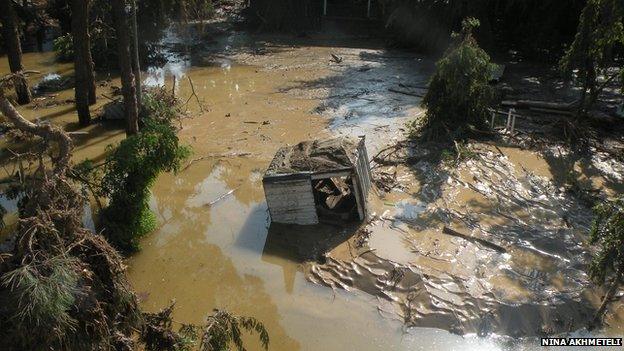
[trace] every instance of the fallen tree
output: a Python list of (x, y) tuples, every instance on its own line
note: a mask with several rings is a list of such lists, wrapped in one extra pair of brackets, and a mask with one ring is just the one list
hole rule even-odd
[[(12, 184), (10, 194), (19, 199), (19, 218), (14, 234), (14, 246), (0, 259), (0, 349), (39, 349), (43, 344), (53, 349), (93, 349), (96, 345), (111, 348), (126, 349), (132, 344), (131, 335), (140, 318), (137, 300), (126, 279), (122, 259), (104, 238), (91, 232), (83, 226), (81, 221), (85, 202), (77, 184), (68, 179), (72, 146), (71, 138), (59, 128), (49, 124), (45, 125), (35, 124), (23, 118), (7, 99), (0, 88), (0, 113), (19, 131), (32, 137), (41, 147), (34, 170)], [(46, 165), (45, 152), (49, 155), (53, 165), (51, 169)], [(2, 81), (7, 84), (11, 79)]]
[(199, 347), (201, 351), (226, 350), (232, 346), (244, 351), (241, 330), (258, 334), (263, 348), (268, 349), (269, 337), (262, 323), (253, 318), (236, 316), (216, 309), (203, 325), (182, 325), (177, 331), (171, 318), (173, 304), (159, 313), (142, 313), (138, 306), (137, 299), (127, 280), (122, 258), (104, 237), (88, 230), (82, 223), (85, 195), (80, 189), (80, 184), (73, 181), (71, 159), (73, 144), (69, 135), (61, 129), (51, 124), (35, 124), (23, 118), (6, 97), (3, 89), (11, 85), (14, 75), (0, 80), (0, 114), (6, 118), (10, 126), (34, 143), (36, 151), (28, 154), (34, 167), (9, 180), (9, 190), (5, 192), (10, 198), (18, 199), (18, 221), (11, 235), (13, 243), (9, 249), (0, 252), (0, 350), (39, 350), (43, 349), (76, 350), (187, 350)]

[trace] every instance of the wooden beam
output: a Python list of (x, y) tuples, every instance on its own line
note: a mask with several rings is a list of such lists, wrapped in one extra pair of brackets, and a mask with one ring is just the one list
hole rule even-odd
[(331, 171), (323, 173), (316, 173), (311, 176), (311, 180), (315, 180), (332, 178), (343, 177), (349, 177), (353, 175), (353, 170), (348, 170), (350, 171), (340, 171), (334, 172), (336, 171)]
[(364, 220), (366, 215), (366, 211), (365, 209), (366, 203), (366, 199), (363, 199), (359, 181), (357, 176), (352, 178), (353, 185), (353, 189), (355, 194), (356, 201), (359, 217), (360, 220)]

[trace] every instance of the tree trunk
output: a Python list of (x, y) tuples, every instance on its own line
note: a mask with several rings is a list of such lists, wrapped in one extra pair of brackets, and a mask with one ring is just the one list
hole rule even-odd
[(124, 0), (112, 0), (111, 3), (117, 39), (117, 43), (121, 75), (122, 89), (124, 100), (125, 112), (127, 123), (126, 131), (127, 135), (133, 135), (138, 133), (138, 111), (135, 79), (132, 68), (130, 49), (129, 26), (128, 26)]
[(141, 77), (138, 38), (137, 11), (137, 0), (132, 0), (132, 12), (131, 16), (132, 20), (132, 34), (133, 38), (132, 47), (132, 65), (133, 73), (135, 77), (137, 96), (137, 104), (140, 111), (142, 104), (142, 84)]
[(600, 307), (596, 312), (591, 326), (594, 327), (600, 325), (602, 321), (602, 317), (606, 310), (608, 305), (615, 295), (619, 287), (622, 277), (624, 274), (624, 265), (618, 269), (618, 271), (602, 302)]
[(64, 175), (69, 167), (71, 157), (72, 141), (67, 134), (58, 127), (50, 124), (35, 124), (23, 118), (17, 110), (13, 106), (4, 95), (4, 92), (0, 88), (0, 114), (4, 115), (15, 127), (21, 131), (39, 136), (45, 139), (49, 139), (58, 143), (58, 155), (52, 158), (55, 164), (54, 173), (60, 176)]
[(17, 75), (13, 81), (17, 97), (18, 104), (28, 104), (32, 99), (31, 93), (25, 78), (21, 73), (23, 71), (21, 46), (17, 24), (17, 18), (11, 1), (7, 0), (0, 0), (0, 19), (2, 23), (2, 32), (4, 40), (11, 72)]
[[(89, 0), (71, 0), (72, 24), (72, 34), (74, 50), (75, 86), (75, 101), (79, 119), (80, 125), (85, 126), (89, 124), (91, 120), (89, 106), (91, 103), (91, 88), (95, 89), (94, 79), (92, 70), (93, 64), (91, 57), (90, 50), (88, 26), (88, 16)], [(95, 94), (93, 91), (93, 100), (95, 100)]]

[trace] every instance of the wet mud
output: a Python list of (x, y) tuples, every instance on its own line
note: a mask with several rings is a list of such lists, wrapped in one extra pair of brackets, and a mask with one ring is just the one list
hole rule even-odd
[[(157, 44), (166, 62), (145, 68), (144, 83), (173, 90), (184, 102), (189, 115), (181, 122), (181, 140), (193, 147), (193, 154), (182, 172), (160, 176), (152, 191), (151, 207), (159, 219), (160, 228), (143, 240), (141, 252), (127, 260), (130, 279), (146, 310), (157, 310), (176, 299), (175, 321), (200, 322), (216, 307), (262, 319), (271, 335), (271, 350), (380, 350), (455, 349), (534, 349), (536, 335), (579, 332), (600, 302), (601, 290), (591, 285), (585, 273), (590, 251), (586, 243), (591, 214), (588, 204), (564, 186), (572, 170), (577, 179), (614, 195), (622, 192), (622, 167), (598, 152), (580, 158), (559, 148), (537, 153), (509, 143), (471, 143), (477, 157), (462, 162), (454, 169), (432, 162), (426, 155), (440, 151), (421, 146), (401, 150), (394, 164), (375, 166), (374, 175), (394, 180), (388, 189), (375, 189), (369, 199), (372, 217), (362, 225), (300, 227), (270, 223), (262, 188), (262, 176), (278, 148), (307, 140), (342, 135), (366, 135), (369, 156), (405, 138), (405, 122), (421, 117), (420, 98), (434, 64), (430, 58), (384, 49), (380, 43), (349, 38), (298, 38), (233, 32), (184, 30), (172, 25)], [(86, 134), (76, 135), (75, 161), (104, 159), (106, 147), (123, 139), (121, 126), (102, 121), (80, 130), (71, 100), (74, 92), (66, 89), (47, 99), (58, 101), (19, 108), (29, 118), (49, 121)], [(47, 74), (71, 75), (71, 65), (54, 63), (53, 53), (25, 54), (25, 67)], [(599, 334), (622, 334), (624, 309), (617, 301), (608, 315), (609, 326)], [(100, 73), (99, 102), (92, 110), (96, 113), (119, 80)], [(488, 241), (505, 249), (502, 253), (475, 242), (443, 233), (443, 227)]]
[[(472, 148), (477, 156), (446, 173), (435, 168), (427, 161), (420, 161), (411, 168), (398, 168), (398, 177), (413, 178), (403, 183), (421, 183), (417, 189), (393, 191), (377, 202), (377, 217), (359, 231), (367, 232), (368, 239), (363, 246), (357, 244), (357, 233), (351, 246), (358, 248), (345, 257), (339, 252), (330, 252), (327, 264), (311, 264), (307, 271), (311, 281), (337, 288), (362, 290), (380, 298), (380, 308), (411, 326), (442, 328), (461, 334), (474, 333), (478, 335), (499, 334), (516, 337), (559, 334), (583, 329), (592, 317), (601, 295), (585, 274), (590, 252), (586, 244), (592, 211), (566, 190), (555, 186), (545, 160), (530, 151), (476, 144)], [(450, 228), (471, 238), (477, 238), (489, 245), (448, 234), (443, 228)]]

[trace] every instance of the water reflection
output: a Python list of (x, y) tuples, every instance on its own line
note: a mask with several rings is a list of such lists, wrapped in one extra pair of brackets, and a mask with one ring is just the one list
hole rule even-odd
[[(319, 260), (319, 253), (334, 248), (353, 233), (348, 229), (270, 225), (261, 184), (262, 172), (278, 147), (329, 134), (327, 126), (341, 133), (375, 133), (380, 141), (389, 142), (403, 126), (403, 122), (419, 114), (418, 98), (388, 91), (400, 84), (417, 85), (431, 68), (428, 62), (388, 58), (384, 50), (343, 49), (347, 61), (362, 61), (343, 71), (326, 63), (333, 47), (301, 47), (296, 49), (278, 42), (265, 45), (243, 32), (216, 38), (212, 46), (193, 39), (189, 41), (167, 34), (159, 46), (167, 46), (165, 64), (147, 68), (146, 85), (166, 85), (176, 75), (178, 96), (185, 99), (191, 95), (191, 87), (183, 77), (191, 76), (199, 97), (209, 108), (202, 114), (193, 102), (187, 106), (193, 118), (185, 119), (180, 134), (184, 142), (193, 146), (194, 158), (202, 158), (181, 174), (161, 176), (153, 189), (152, 209), (157, 213), (161, 227), (143, 241), (143, 250), (129, 260), (130, 278), (148, 309), (155, 310), (167, 305), (170, 299), (177, 299), (176, 321), (199, 322), (215, 307), (257, 317), (267, 325), (272, 339), (271, 350), (340, 350), (537, 349), (536, 339), (512, 340), (494, 336), (488, 338), (462, 337), (440, 330), (420, 328), (405, 330), (395, 316), (377, 310), (384, 305), (374, 297), (356, 292), (335, 291), (308, 283), (304, 278), (301, 265), (306, 260)], [(102, 161), (105, 146), (124, 138), (122, 129), (101, 125), (94, 125), (84, 129), (89, 135), (76, 137), (76, 160), (90, 158)], [(405, 262), (413, 261), (406, 238), (427, 246), (440, 235), (422, 231), (416, 238), (397, 234), (388, 230), (373, 233), (374, 245), (390, 251), (388, 255), (406, 251)], [(73, 129), (77, 118), (70, 104), (37, 110), (24, 109), (30, 119), (43, 118)], [(72, 72), (71, 64), (56, 64), (52, 54), (25, 54), (26, 69), (39, 69), (43, 74), (55, 72), (63, 76)], [(473, 274), (474, 262), (467, 260), (464, 268), (453, 261), (439, 264), (444, 270), (461, 269)], [(459, 192), (456, 196), (458, 203), (477, 198), (474, 194)], [(520, 270), (523, 252), (512, 252), (517, 261), (509, 269)], [(70, 99), (74, 91), (64, 90), (59, 97)], [(477, 201), (470, 204), (476, 213), (483, 212)], [(258, 66), (241, 65), (231, 62), (252, 62)], [(517, 158), (527, 161), (526, 153), (518, 153)], [(553, 271), (546, 259), (542, 268)], [(433, 264), (420, 261), (421, 267)], [(508, 262), (493, 262), (502, 266)]]

